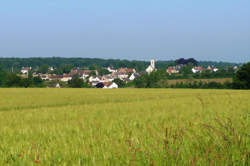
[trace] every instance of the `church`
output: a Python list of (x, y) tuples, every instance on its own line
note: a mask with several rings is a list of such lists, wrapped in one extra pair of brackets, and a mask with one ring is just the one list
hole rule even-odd
[(153, 72), (155, 69), (156, 71), (155, 65), (155, 61), (156, 60), (152, 59), (150, 64), (146, 70), (147, 73), (149, 74)]

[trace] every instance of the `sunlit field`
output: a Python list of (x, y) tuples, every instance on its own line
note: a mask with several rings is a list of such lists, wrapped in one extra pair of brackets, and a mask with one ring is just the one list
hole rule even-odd
[(41, 165), (46, 166), (53, 165), (96, 165), (100, 166), (109, 165), (129, 165), (133, 166), (144, 165), (160, 166), (165, 165), (198, 165), (202, 166), (211, 165), (233, 165), (248, 166), (250, 161), (250, 91), (206, 90), (125, 89), (106, 90), (100, 89), (0, 89), (0, 165)]

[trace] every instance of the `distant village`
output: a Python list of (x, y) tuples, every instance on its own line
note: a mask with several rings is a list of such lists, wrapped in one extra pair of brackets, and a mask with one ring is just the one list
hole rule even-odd
[[(81, 79), (85, 81), (90, 85), (93, 87), (100, 88), (105, 88), (110, 89), (115, 88), (119, 88), (118, 84), (113, 80), (118, 79), (126, 83), (132, 82), (134, 80), (138, 77), (145, 73), (150, 74), (154, 71), (158, 71), (155, 65), (155, 61), (156, 60), (152, 59), (149, 66), (148, 66), (144, 72), (137, 72), (136, 69), (132, 68), (123, 68), (115, 69), (112, 67), (107, 67), (102, 69), (108, 71), (108, 74), (100, 75), (98, 71), (99, 70), (94, 70), (77, 68), (73, 68), (69, 73), (57, 74), (53, 74), (53, 71), (57, 69), (53, 67), (49, 67), (47, 73), (41, 73), (37, 71), (32, 70), (32, 67), (22, 67), (20, 72), (20, 76), (24, 78), (27, 77), (28, 74), (31, 70), (32, 72), (33, 77), (37, 77), (40, 76), (40, 78), (46, 82), (51, 81), (52, 81), (56, 82), (55, 87), (60, 88), (61, 86), (60, 82), (67, 84), (71, 79), (72, 81), (73, 76), (76, 75)], [(206, 67), (208, 68), (204, 68), (200, 66), (193, 66), (191, 70), (193, 74), (198, 73), (203, 73), (207, 71), (214, 72), (218, 72), (219, 70), (218, 68), (211, 66)], [(181, 69), (187, 65), (173, 65), (175, 66), (170, 66), (166, 69), (166, 73), (170, 74), (168, 75), (176, 74), (180, 73)], [(236, 65), (233, 69), (236, 71), (238, 68)]]

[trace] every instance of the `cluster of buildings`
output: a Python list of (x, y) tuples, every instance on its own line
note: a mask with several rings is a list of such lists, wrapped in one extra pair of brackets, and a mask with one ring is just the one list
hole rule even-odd
[[(48, 81), (52, 81), (54, 80), (58, 81), (67, 82), (72, 79), (74, 75), (78, 75), (79, 77), (80, 78), (86, 81), (90, 84), (95, 87), (102, 88), (118, 88), (118, 86), (114, 81), (115, 79), (119, 79), (127, 83), (132, 81), (136, 78), (140, 76), (142, 73), (137, 72), (134, 68), (125, 68), (114, 69), (111, 67), (103, 68), (108, 71), (109, 71), (109, 74), (104, 75), (100, 76), (97, 70), (93, 70), (73, 69), (69, 73), (60, 75), (56, 74), (51, 74), (47, 73), (45, 74), (37, 73), (33, 73), (33, 76), (40, 76), (42, 80)], [(155, 66), (155, 62), (156, 61), (152, 60), (149, 66), (145, 71), (149, 74), (155, 70), (156, 70)], [(30, 67), (22, 67), (20, 72), (24, 75), (26, 75), (33, 69)], [(49, 71), (53, 71), (54, 69), (53, 67), (49, 67)]]
[[(195, 66), (191, 69), (192, 73), (196, 74), (194, 73), (202, 73), (208, 71), (217, 72), (219, 69), (215, 67), (208, 66), (207, 68), (204, 68), (200, 66)], [(169, 75), (173, 74), (177, 74), (180, 73), (181, 69), (182, 69), (183, 65), (177, 65), (175, 66), (171, 66), (166, 69), (166, 71)]]
[[(136, 70), (132, 68), (120, 68), (116, 70), (110, 67), (106, 68), (103, 68), (109, 71), (109, 74), (104, 75), (100, 76), (97, 70), (93, 70), (73, 69), (69, 73), (60, 75), (56, 74), (51, 74), (47, 73), (45, 74), (37, 73), (33, 73), (33, 77), (40, 76), (42, 80), (47, 81), (58, 81), (67, 82), (72, 79), (74, 75), (78, 75), (79, 77), (80, 78), (86, 81), (90, 84), (95, 87), (102, 88), (118, 88), (118, 85), (113, 81), (117, 78), (127, 83), (134, 80), (135, 78), (140, 76), (142, 74), (137, 72), (136, 71)], [(26, 75), (33, 69), (30, 67), (23, 67), (21, 70), (21, 74)]]
[[(131, 68), (124, 68), (114, 69), (112, 67), (102, 68), (110, 72), (109, 73), (109, 74), (104, 75), (100, 75), (97, 70), (85, 70), (77, 68), (78, 69), (72, 69), (69, 73), (60, 75), (54, 74), (48, 74), (34, 73), (33, 76), (38, 76), (38, 75), (43, 79), (41, 80), (50, 81), (56, 80), (57, 81), (67, 82), (72, 79), (74, 75), (78, 75), (79, 77), (80, 78), (86, 81), (91, 85), (95, 87), (102, 88), (118, 88), (118, 86), (114, 81), (115, 79), (119, 79), (127, 83), (132, 81), (136, 78), (141, 76), (143, 72), (141, 73), (137, 72), (135, 69)], [(217, 72), (219, 69), (215, 67), (208, 66), (207, 68), (204, 68), (200, 66), (194, 66), (191, 70), (193, 74), (198, 73), (202, 73), (208, 71)], [(171, 66), (166, 69), (166, 71), (169, 75), (176, 74), (180, 73), (181, 69), (186, 65), (177, 65), (175, 66)], [(155, 66), (155, 60), (151, 60), (150, 64), (146, 69), (144, 73), (148, 73), (149, 74), (157, 70)], [(27, 75), (30, 70), (33, 68), (29, 67), (24, 67), (20, 70), (22, 74)], [(50, 66), (49, 71), (53, 71), (55, 69), (51, 67)]]

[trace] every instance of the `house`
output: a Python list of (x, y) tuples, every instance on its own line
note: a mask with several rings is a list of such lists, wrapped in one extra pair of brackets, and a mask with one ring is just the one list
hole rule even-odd
[(49, 75), (47, 74), (43, 74), (39, 76), (42, 78), (40, 79), (45, 80), (49, 80)]
[(89, 78), (89, 82), (100, 82), (102, 79), (100, 77), (96, 76), (90, 76)]
[(48, 70), (49, 71), (54, 71), (54, 68), (53, 67), (49, 67)]
[(138, 73), (132, 73), (129, 78), (130, 81), (132, 81), (136, 78), (140, 76), (140, 74)]
[(110, 67), (107, 67), (109, 68), (105, 68), (111, 73), (114, 73), (118, 71)]
[(130, 82), (131, 80), (129, 78), (125, 78), (121, 80), (124, 81), (126, 83)]
[(155, 65), (155, 61), (156, 60), (152, 59), (150, 64), (146, 70), (147, 73), (149, 74), (153, 72), (155, 69), (156, 71)]
[(105, 82), (111, 82), (115, 79), (111, 76), (113, 75), (104, 75), (104, 77), (103, 75), (101, 79)]
[(116, 83), (112, 82), (104, 82), (103, 85), (104, 83), (104, 87), (102, 88), (109, 89), (118, 88), (118, 85)]
[(49, 78), (49, 80), (61, 80), (63, 77), (63, 75), (50, 75)]
[[(103, 83), (104, 82), (96, 81), (92, 81), (91, 84), (92, 86), (97, 87), (97, 86), (99, 83)], [(100, 88), (99, 86), (98, 88)], [(103, 88), (102, 86), (101, 88)]]
[(22, 67), (21, 69), (21, 73), (24, 74), (28, 74), (28, 72), (32, 70), (32, 67)]
[(205, 71), (206, 70), (199, 66), (195, 67), (193, 67), (192, 70), (193, 73), (201, 73)]
[(74, 69), (76, 70), (71, 70), (70, 74), (73, 75), (77, 74), (78, 76), (79, 74), (79, 78), (80, 76), (83, 80), (84, 79), (90, 76), (90, 75), (93, 71), (96, 75), (98, 75), (98, 71), (96, 70), (88, 70)]
[(118, 78), (122, 80), (129, 77), (129, 73), (122, 72), (118, 72), (117, 74), (116, 72), (117, 78)]
[(129, 74), (130, 73), (134, 73), (137, 71), (135, 69), (129, 68), (120, 68), (120, 70), (119, 68), (117, 72), (120, 73), (124, 73)]
[(175, 66), (170, 66), (172, 67), (168, 67), (166, 71), (169, 75), (174, 74), (175, 74), (179, 73), (179, 69)]
[(67, 82), (72, 79), (73, 76), (70, 74), (63, 74), (63, 78), (61, 78), (61, 81), (66, 82)]
[(217, 72), (218, 70), (218, 68), (213, 67), (209, 66), (208, 65), (207, 70), (214, 72)]

